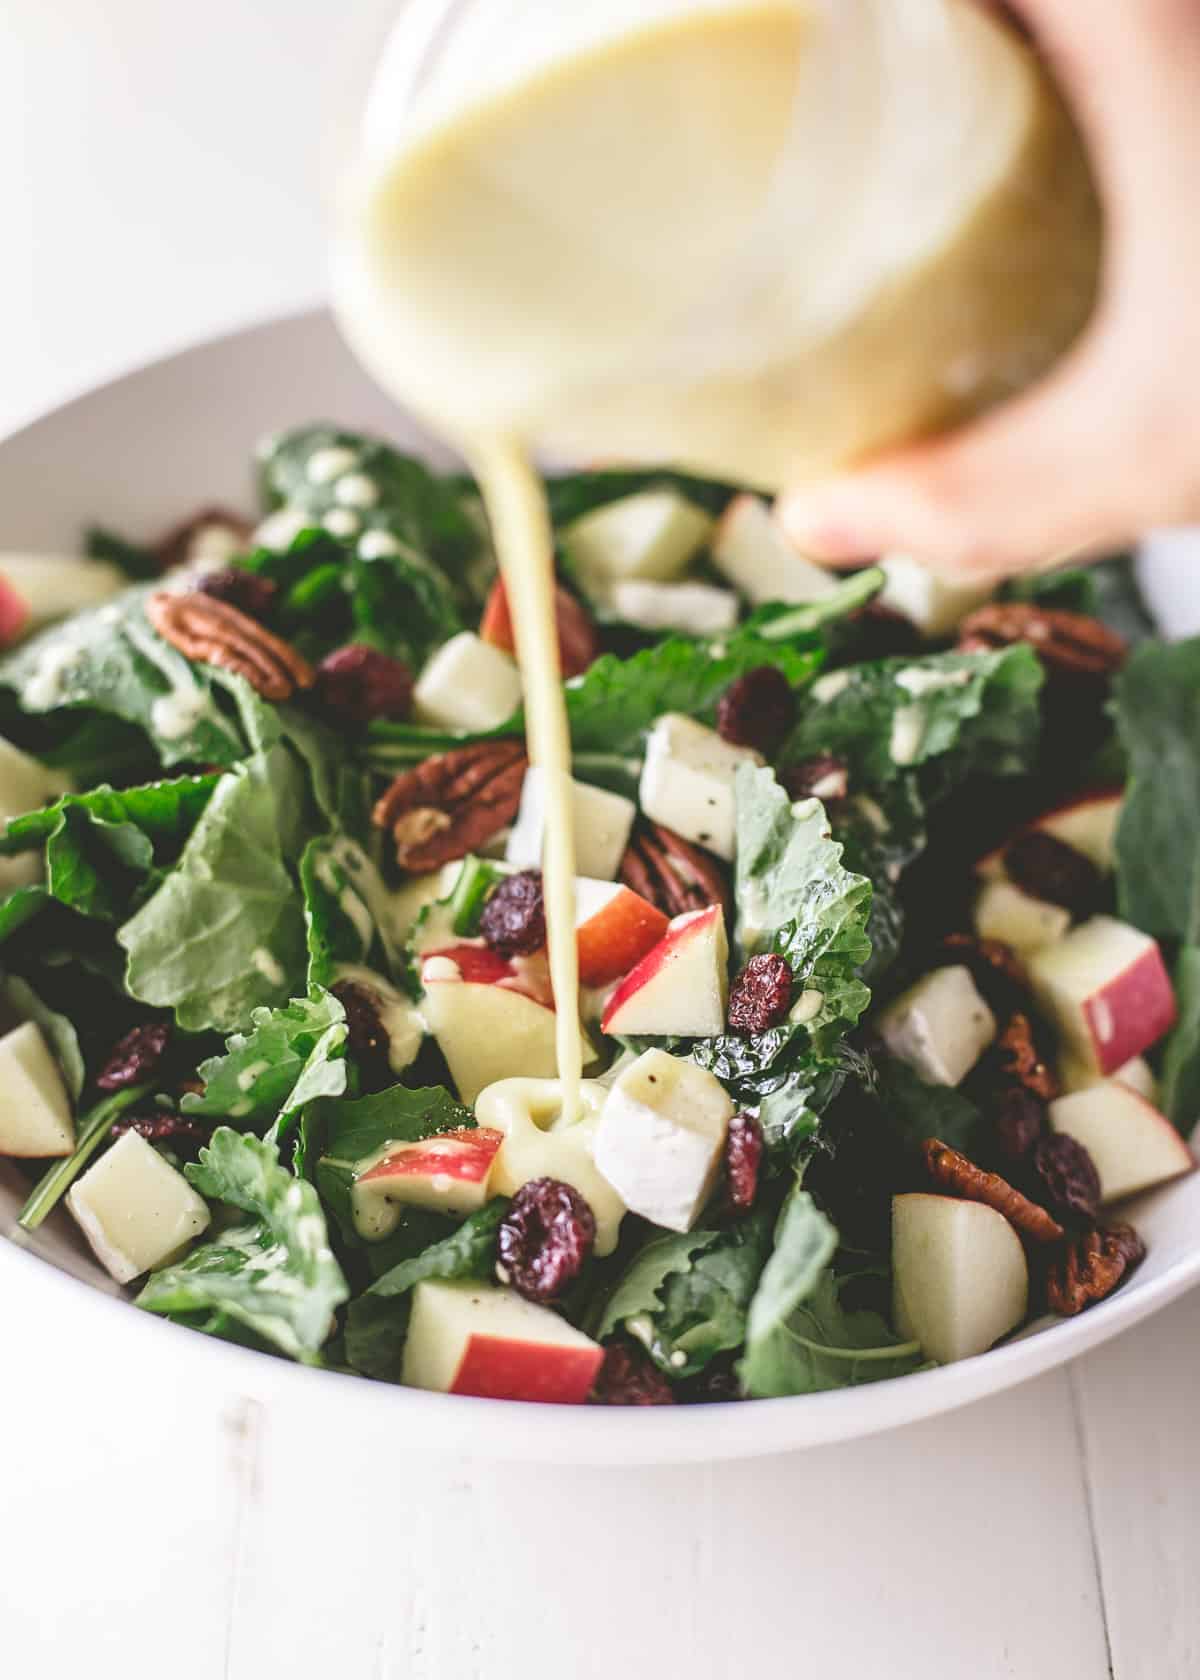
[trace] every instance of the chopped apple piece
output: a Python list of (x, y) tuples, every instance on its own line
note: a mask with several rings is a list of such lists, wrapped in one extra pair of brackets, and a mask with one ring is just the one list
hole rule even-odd
[(557, 1071), (554, 1009), (530, 995), (530, 989), (542, 980), (541, 972), (523, 971), (482, 946), (461, 946), (428, 955), (422, 962), (423, 1014), (445, 1057), (462, 1101), (470, 1106), (488, 1085), (518, 1075), (549, 1079)]
[[(6, 587), (6, 594), (15, 594), (24, 605), (24, 618), (18, 629), (32, 630), (53, 620), (100, 605), (127, 586), (128, 580), (117, 567), (108, 563), (72, 556), (0, 553), (0, 579)], [(6, 608), (6, 617), (11, 621), (14, 609)]]
[(604, 1358), (604, 1349), (551, 1310), (524, 1300), (512, 1291), (480, 1283), (422, 1281), (415, 1287), (400, 1379), (406, 1385), (435, 1392), (519, 1401), (568, 1404), (585, 1402)]
[(1026, 954), (1039, 950), (1063, 937), (1071, 926), (1071, 913), (1062, 907), (1032, 896), (1008, 880), (998, 879), (985, 882), (976, 899), (973, 915), (975, 930), (981, 938), (1002, 941), (1020, 954)]
[(382, 1155), (357, 1174), (351, 1194), (355, 1228), (366, 1238), (387, 1236), (397, 1223), (401, 1206), (424, 1207), (452, 1214), (468, 1214), (481, 1208), (490, 1195), (489, 1182), (504, 1135), (490, 1128), (480, 1127), (450, 1131), (417, 1141), (387, 1146)]
[(1059, 942), (1031, 955), (1028, 964), (1030, 979), (1040, 1007), (1054, 1022), (1073, 1056), (1107, 1076), (1154, 1043), (1173, 1025), (1177, 1014), (1171, 984), (1157, 942), (1138, 930), (1109, 916), (1097, 916), (1076, 928)]
[(944, 1364), (981, 1354), (1023, 1322), (1028, 1308), (1028, 1268), (1020, 1240), (1005, 1217), (984, 1203), (913, 1192), (893, 1198), (892, 1249), (895, 1324), (899, 1335), (916, 1340), (931, 1359)]
[(57, 1066), (37, 1025), (27, 1021), (0, 1037), (0, 1156), (35, 1159), (68, 1156), (75, 1146), (75, 1130), (69, 1098)]
[[(598, 649), (597, 635), (588, 612), (564, 586), (555, 585), (554, 607), (561, 674), (566, 679), (582, 674), (595, 659)], [(482, 641), (516, 658), (516, 636), (503, 579), (497, 576), (487, 600), (479, 632)]]
[(605, 987), (629, 972), (668, 933), (669, 923), (666, 915), (622, 883), (580, 879), (576, 881), (576, 925), (580, 983), (588, 987)]
[(907, 619), (927, 638), (936, 639), (948, 635), (964, 616), (988, 600), (994, 591), (992, 585), (941, 574), (913, 555), (894, 553), (881, 558), (879, 564), (887, 579), (877, 599), (878, 604)]
[(734, 498), (719, 521), (711, 550), (714, 564), (754, 606), (774, 601), (798, 606), (809, 604), (830, 595), (838, 586), (838, 577), (801, 554), (788, 540), (768, 506), (760, 497), (747, 493)]
[(442, 728), (471, 731), (485, 731), (499, 726), (514, 714), (522, 700), (520, 676), (515, 661), (471, 632), (460, 632), (437, 650), (424, 668), (414, 690), (414, 706), (420, 721)]
[[(588, 784), (572, 781), (571, 786), (577, 869), (580, 875), (609, 882), (615, 879), (628, 843), (636, 811), (633, 801), (621, 795)], [(541, 868), (549, 794), (543, 769), (532, 766), (525, 774), (517, 818), (506, 843), (505, 860), (518, 868)]]
[(1193, 1170), (1195, 1160), (1185, 1142), (1168, 1120), (1132, 1088), (1114, 1079), (1061, 1097), (1049, 1104), (1049, 1121), (1054, 1131), (1068, 1134), (1088, 1150), (1099, 1174), (1103, 1202), (1107, 1203), (1150, 1188)]
[(1104, 874), (1110, 874), (1114, 868), (1115, 838), (1122, 807), (1123, 794), (1120, 789), (1090, 789), (1046, 811), (1019, 830), (1001, 847), (986, 854), (976, 865), (976, 872), (985, 878), (1002, 879), (1006, 877), (1004, 854), (1010, 842), (1024, 832), (1041, 831), (1052, 835), (1086, 857)]
[(16, 641), (29, 624), (30, 610), (28, 600), (0, 573), (0, 646), (7, 647)]
[(596, 1221), (595, 1253), (602, 1258), (615, 1249), (626, 1204), (599, 1170), (594, 1157), (595, 1135), (607, 1093), (607, 1084), (585, 1079), (580, 1085), (580, 1113), (570, 1122), (563, 1116), (561, 1087), (557, 1079), (508, 1078), (483, 1091), (474, 1106), (479, 1124), (499, 1131), (504, 1138), (490, 1185), (491, 1194), (512, 1195), (530, 1180), (549, 1177), (572, 1186), (588, 1204)]
[[(1060, 1085), (1064, 1094), (1089, 1089), (1107, 1081), (1105, 1076), (1088, 1063), (1065, 1050), (1059, 1057), (1057, 1067)], [(1157, 1103), (1158, 1085), (1154, 1073), (1144, 1058), (1138, 1055), (1117, 1069), (1109, 1077), (1134, 1091), (1151, 1105)]]
[(183, 1175), (174, 1168), (139, 1134), (132, 1130), (119, 1139), (75, 1184), (66, 1197), (68, 1206), (100, 1262), (118, 1283), (124, 1284), (173, 1258), (210, 1225), (208, 1206)]
[(957, 1086), (996, 1036), (996, 1021), (965, 966), (956, 965), (932, 971), (890, 1004), (878, 1020), (878, 1030), (892, 1053), (910, 1065), (927, 1083)]
[(698, 637), (718, 634), (733, 629), (737, 622), (739, 611), (738, 597), (731, 591), (698, 582), (660, 583), (631, 579), (614, 583), (607, 601), (621, 620), (651, 631), (677, 631)]
[(618, 986), (603, 1014), (602, 1031), (616, 1035), (640, 1034), (703, 1037), (724, 1031), (728, 990), (728, 946), (722, 907), (712, 906), (673, 919), (664, 938), (652, 948)]
[(734, 1105), (718, 1080), (708, 1071), (660, 1050), (647, 1051), (625, 1070), (610, 1088), (595, 1141), (595, 1162), (630, 1210), (669, 1230), (684, 1232), (692, 1228), (713, 1190)]
[(678, 577), (711, 537), (715, 521), (672, 488), (646, 490), (604, 505), (574, 521), (562, 535), (566, 551), (586, 581), (592, 575), (602, 584), (624, 578), (666, 582)]
[(740, 763), (763, 763), (760, 753), (725, 742), (717, 732), (681, 714), (666, 714), (658, 718), (648, 738), (638, 797), (645, 816), (730, 861), (735, 849), (735, 775)]

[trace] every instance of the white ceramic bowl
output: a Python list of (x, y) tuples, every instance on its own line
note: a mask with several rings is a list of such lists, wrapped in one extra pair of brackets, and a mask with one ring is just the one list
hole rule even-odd
[[(772, 1452), (870, 1434), (990, 1395), (1066, 1361), (1144, 1318), (1200, 1280), (1200, 1174), (1136, 1202), (1130, 1214), (1149, 1242), (1149, 1258), (1116, 1296), (1071, 1322), (1046, 1322), (987, 1355), (928, 1373), (841, 1392), (739, 1405), (660, 1409), (546, 1407), (437, 1396), (301, 1368), (195, 1334), (131, 1309), (86, 1251), (62, 1212), (32, 1239), (15, 1229), (24, 1181), (0, 1162), (0, 1238), (0, 1277), (9, 1382), (78, 1384), (82, 1371), (104, 1386), (110, 1416), (134, 1415), (183, 1387), (211, 1391), (215, 1405), (243, 1395), (311, 1411), (315, 1424), (378, 1437), (382, 1459), (402, 1448), (514, 1458), (617, 1464), (720, 1459)], [(66, 405), (0, 444), (0, 550), (74, 551), (83, 526), (93, 518), (134, 535), (149, 535), (204, 502), (249, 508), (252, 447), (271, 429), (318, 418), (384, 431), (401, 445), (437, 456), (431, 443), (369, 383), (342, 345), (325, 313), (314, 313), (249, 329), (149, 366)], [(1151, 544), (1143, 565), (1151, 597), (1175, 634), (1200, 628), (1200, 552), (1194, 539)]]

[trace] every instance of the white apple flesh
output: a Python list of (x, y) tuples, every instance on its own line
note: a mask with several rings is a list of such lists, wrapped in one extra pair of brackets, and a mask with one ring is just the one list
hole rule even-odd
[(1032, 896), (1008, 880), (986, 880), (976, 898), (973, 913), (974, 930), (981, 938), (1002, 941), (1019, 954), (1030, 954), (1064, 937), (1071, 925), (1070, 913), (1062, 907)]
[(734, 1105), (717, 1079), (708, 1071), (660, 1050), (649, 1050), (628, 1066), (608, 1091), (595, 1141), (595, 1161), (600, 1171), (616, 1189), (627, 1207), (655, 1224), (677, 1232), (690, 1231), (710, 1196), (715, 1182)]
[(828, 596), (839, 586), (836, 575), (808, 559), (791, 545), (767, 504), (757, 496), (747, 493), (735, 497), (719, 520), (712, 547), (713, 563), (752, 605), (775, 602), (804, 606)]
[(451, 1131), (412, 1142), (389, 1145), (379, 1157), (359, 1171), (351, 1192), (354, 1226), (365, 1238), (382, 1237), (395, 1227), (403, 1206), (416, 1206), (463, 1216), (478, 1210), (490, 1196), (489, 1184), (504, 1135), (485, 1126)]
[(472, 981), (451, 975), (452, 957), (427, 958), (422, 970), (424, 989), (422, 1010), (444, 1056), (462, 1102), (470, 1106), (487, 1086), (514, 1075), (551, 1078), (557, 1070), (554, 1011), (524, 994), (492, 981)]
[(1028, 957), (1029, 977), (1039, 1006), (1054, 1023), (1071, 1055), (1108, 1076), (1157, 1041), (1175, 1023), (1176, 1009), (1171, 983), (1157, 943), (1138, 930), (1109, 916), (1098, 916), (1077, 927), (1060, 941)]
[(83, 1175), (68, 1193), (67, 1205), (100, 1262), (118, 1283), (124, 1284), (175, 1257), (210, 1225), (209, 1207), (181, 1173), (174, 1168), (136, 1131), (127, 1132)]
[(1104, 874), (1110, 874), (1114, 866), (1115, 835), (1121, 812), (1123, 796), (1121, 790), (1095, 789), (1079, 794), (1041, 814), (1015, 833), (1003, 846), (985, 855), (976, 865), (977, 874), (990, 879), (1006, 879), (1004, 853), (1011, 841), (1024, 833), (1039, 831), (1050, 834), (1086, 857)]
[(75, 1130), (69, 1098), (57, 1065), (37, 1025), (27, 1021), (0, 1037), (0, 1156), (33, 1159), (64, 1157), (72, 1153), (75, 1142)]
[[(17, 630), (31, 630), (59, 618), (100, 605), (128, 586), (129, 579), (113, 564), (74, 556), (5, 553), (0, 555), (0, 577), (6, 592), (19, 598), (24, 608), (23, 620), (16, 626)], [(13, 608), (6, 604), (4, 619), (12, 623)]]
[(895, 1325), (900, 1336), (917, 1341), (929, 1358), (945, 1365), (983, 1353), (1024, 1321), (1028, 1306), (1028, 1269), (1021, 1242), (1007, 1219), (986, 1204), (922, 1193), (895, 1196), (892, 1206), (892, 1253)]
[(760, 753), (725, 742), (717, 732), (679, 713), (660, 716), (648, 737), (638, 799), (645, 816), (730, 862), (735, 848), (735, 774), (741, 763), (763, 763)]
[(893, 1054), (913, 1068), (926, 1083), (957, 1086), (996, 1036), (996, 1021), (965, 966), (954, 965), (932, 971), (890, 1004), (877, 1021), (878, 1031)]
[(1193, 1170), (1196, 1161), (1187, 1145), (1166, 1117), (1130, 1087), (1117, 1080), (1111, 1080), (1058, 1098), (1048, 1106), (1051, 1129), (1071, 1136), (1089, 1152), (1099, 1174), (1102, 1200), (1108, 1203), (1151, 1188)]
[(887, 579), (877, 599), (879, 604), (907, 619), (927, 638), (939, 638), (952, 632), (964, 616), (990, 598), (994, 588), (990, 584), (964, 581), (939, 573), (914, 556), (892, 552), (878, 562)]
[(419, 721), (441, 728), (471, 731), (488, 731), (507, 721), (516, 711), (521, 701), (521, 680), (514, 660), (472, 632), (464, 631), (451, 638), (434, 654), (421, 673), (413, 692), (414, 711)]
[(645, 490), (608, 504), (577, 519), (563, 533), (564, 547), (586, 581), (590, 574), (603, 583), (625, 578), (664, 582), (677, 578), (712, 536), (714, 519), (671, 488)]
[[(637, 811), (632, 799), (574, 780), (571, 784), (576, 855), (575, 864), (580, 876), (612, 882), (617, 876)], [(517, 818), (505, 846), (505, 860), (518, 869), (541, 868), (549, 798), (543, 769), (532, 767), (525, 774)]]
[[(1158, 1083), (1152, 1069), (1143, 1057), (1137, 1056), (1116, 1069), (1110, 1077), (1114, 1081), (1123, 1084), (1153, 1105), (1158, 1101)], [(1060, 1086), (1064, 1094), (1085, 1090), (1105, 1082), (1106, 1077), (1089, 1064), (1065, 1051), (1060, 1055), (1057, 1065)]]
[(415, 1287), (400, 1376), (405, 1385), (435, 1392), (520, 1401), (567, 1404), (583, 1403), (590, 1393), (605, 1355), (602, 1348), (551, 1310), (526, 1301), (512, 1291), (483, 1284), (423, 1281)]
[(576, 880), (576, 931), (580, 984), (589, 987), (604, 987), (631, 971), (669, 932), (669, 920), (662, 911), (622, 884), (601, 880)]
[(728, 986), (728, 945), (722, 906), (712, 906), (673, 919), (665, 936), (640, 961), (615, 990), (601, 1019), (605, 1034), (702, 1037), (721, 1033), (725, 1027)]
[(738, 598), (732, 591), (697, 582), (659, 583), (631, 579), (617, 582), (612, 587), (608, 601), (618, 617), (626, 622), (651, 631), (676, 631), (695, 636), (716, 635), (734, 629), (739, 613)]

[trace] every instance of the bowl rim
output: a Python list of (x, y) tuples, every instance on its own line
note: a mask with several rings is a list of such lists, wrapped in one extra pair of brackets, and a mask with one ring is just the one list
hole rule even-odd
[[(40, 1302), (59, 1319), (77, 1315), (73, 1303), (90, 1296), (89, 1328), (108, 1350), (118, 1336), (139, 1355), (138, 1377), (176, 1385), (185, 1371), (197, 1383), (262, 1399), (336, 1405), (372, 1429), (384, 1423), (394, 1446), (488, 1458), (604, 1465), (658, 1464), (730, 1460), (867, 1437), (1001, 1393), (1079, 1356), (1161, 1309), (1200, 1282), (1200, 1244), (1129, 1293), (1120, 1292), (1077, 1318), (1022, 1331), (1011, 1341), (969, 1360), (854, 1388), (773, 1399), (658, 1408), (572, 1407), (425, 1393), (335, 1370), (307, 1367), (201, 1334), (132, 1308), (127, 1296), (98, 1289), (31, 1251), (21, 1232), (0, 1239), (0, 1299), (14, 1291), (35, 1316)], [(318, 306), (260, 318), (158, 355), (132, 361), (122, 370), (51, 404), (0, 436), (0, 450), (113, 388), (263, 336), (329, 329), (329, 310)]]

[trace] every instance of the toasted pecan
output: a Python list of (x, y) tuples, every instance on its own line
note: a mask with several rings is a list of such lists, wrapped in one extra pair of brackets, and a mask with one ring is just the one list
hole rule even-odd
[(264, 699), (279, 702), (288, 700), (297, 688), (308, 689), (315, 681), (315, 670), (292, 646), (229, 603), (197, 592), (180, 593), (161, 591), (148, 597), (145, 612), (156, 633), (191, 660), (211, 664), (241, 674)]
[(622, 882), (669, 917), (718, 904), (728, 913), (730, 898), (728, 881), (719, 864), (711, 855), (688, 842), (667, 827), (639, 819), (621, 863), (619, 874)]
[(1060, 1316), (1072, 1316), (1110, 1295), (1146, 1255), (1145, 1244), (1132, 1226), (1122, 1224), (1106, 1228), (1091, 1229), (1071, 1238), (1051, 1258), (1045, 1273), (1046, 1298), (1049, 1309)]
[(516, 818), (527, 762), (523, 744), (514, 738), (474, 743), (433, 757), (398, 776), (375, 805), (371, 818), (376, 826), (393, 832), (398, 862), (403, 869), (417, 874), (431, 871), (482, 846)]
[(1062, 1226), (1047, 1213), (998, 1175), (978, 1167), (965, 1156), (936, 1139), (927, 1139), (922, 1147), (927, 1170), (938, 1188), (952, 1195), (986, 1204), (1004, 1216), (1021, 1237), (1035, 1243), (1053, 1243), (1061, 1240), (1064, 1234)]
[(1116, 673), (1124, 663), (1128, 647), (1124, 639), (1097, 620), (1086, 615), (1019, 602), (993, 602), (978, 609), (963, 620), (959, 629), (958, 650), (964, 652), (987, 652), (1027, 641), (1050, 670), (1063, 674), (1106, 677)]
[(992, 1053), (995, 1064), (1002, 1079), (1023, 1086), (1044, 1102), (1054, 1101), (1061, 1093), (1057, 1075), (1042, 1058), (1036, 1043), (1030, 1018), (1024, 1012), (1018, 1011), (1012, 1014), (998, 1036)]

